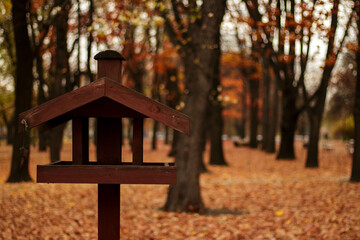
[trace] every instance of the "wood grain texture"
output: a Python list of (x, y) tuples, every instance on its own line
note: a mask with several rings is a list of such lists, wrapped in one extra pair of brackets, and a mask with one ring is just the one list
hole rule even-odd
[(148, 163), (143, 165), (99, 165), (95, 164), (83, 165), (75, 165), (70, 162), (59, 162), (55, 164), (41, 165), (37, 165), (37, 183), (88, 183), (111, 184), (176, 184), (176, 166), (164, 166), (164, 164), (152, 164)]
[(101, 79), (88, 85), (58, 97), (38, 106), (20, 114), (19, 117), (19, 122), (20, 126), (19, 131), (23, 131), (24, 129), (21, 123), (20, 123), (22, 119), (25, 119), (29, 127), (32, 128), (48, 121), (53, 120), (72, 110), (84, 105), (97, 99), (104, 96), (104, 88), (105, 80)]
[[(51, 127), (73, 117), (88, 117), (92, 116), (99, 117), (120, 117), (122, 112), (129, 117), (140, 117), (147, 116), (164, 124), (188, 135), (190, 134), (190, 118), (187, 116), (167, 106), (149, 98), (131, 89), (124, 87), (119, 83), (106, 77), (103, 77), (88, 85), (68, 93), (61, 96), (20, 114), (19, 117), (20, 131), (23, 131), (23, 125), (20, 123), (22, 119), (25, 119), (29, 127), (32, 128), (46, 122)], [(115, 109), (103, 105), (104, 100), (99, 98), (107, 98), (115, 102), (113, 103), (106, 102), (109, 106), (113, 106), (117, 108)], [(91, 106), (96, 109), (91, 110)]]
[(112, 80), (104, 77), (106, 84), (105, 95), (111, 99), (118, 102), (147, 116), (179, 131), (188, 135), (190, 134), (190, 118), (186, 115), (179, 112), (167, 106), (149, 98), (134, 90), (127, 88)]
[(98, 187), (98, 240), (119, 240), (120, 238), (120, 184), (99, 184)]

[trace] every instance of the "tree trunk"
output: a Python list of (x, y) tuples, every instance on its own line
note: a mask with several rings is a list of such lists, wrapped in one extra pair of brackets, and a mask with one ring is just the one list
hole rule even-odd
[[(321, 123), (322, 117), (324, 110), (325, 103), (328, 85), (334, 65), (330, 64), (325, 64), (320, 84), (316, 92), (318, 93), (315, 104), (312, 106), (308, 106), (308, 111), (310, 122), (310, 130), (309, 149), (307, 154), (306, 167), (318, 167), (318, 145)], [(331, 19), (331, 25), (330, 27), (334, 33), (329, 37), (329, 41), (327, 47), (326, 60), (332, 58), (334, 53), (334, 38), (338, 24), (338, 12), (339, 0), (335, 0), (333, 4)]]
[[(28, 32), (26, 15), (28, 14), (29, 1), (18, 1), (12, 0), (12, 17), (15, 40), (17, 62), (16, 63), (15, 88), (15, 115), (16, 117), (21, 113), (31, 108), (33, 78), (32, 71), (33, 64), (32, 59), (33, 59)], [(28, 168), (30, 151), (29, 147), (30, 141), (30, 136), (27, 132), (18, 133), (18, 124), (15, 124), (14, 130), (16, 134), (15, 135), (13, 147), (11, 167), (10, 175), (6, 182), (31, 181)]]
[(275, 153), (276, 149), (276, 133), (278, 121), (278, 116), (279, 98), (277, 86), (276, 79), (273, 79), (273, 82), (272, 80), (270, 85), (269, 102), (269, 120), (268, 118), (269, 123), (268, 140), (267, 145), (266, 152), (271, 153)]
[(173, 137), (170, 151), (168, 154), (169, 157), (174, 157), (176, 154), (177, 149), (176, 151), (176, 149), (178, 140), (180, 133), (178, 131), (174, 131), (173, 133)]
[[(175, 162), (178, 169), (177, 174), (177, 184), (170, 186), (166, 203), (163, 210), (171, 211), (199, 212), (203, 207), (203, 205), (200, 193), (199, 177), (200, 171), (200, 165), (202, 161), (203, 147), (203, 133), (204, 129), (206, 112), (208, 103), (208, 87), (207, 80), (203, 77), (200, 79), (193, 79), (192, 85), (190, 85), (189, 92), (185, 104), (184, 113), (191, 117), (191, 121), (192, 131), (190, 137), (180, 134), (177, 141)], [(194, 71), (191, 71), (193, 76), (200, 75)], [(190, 72), (190, 69), (185, 69)]]
[[(202, 153), (205, 153), (206, 149), (207, 140), (208, 136), (207, 137), (208, 132), (207, 131), (207, 127), (203, 127), (203, 130), (201, 144), (201, 149)], [(203, 155), (200, 163), (200, 173), (204, 173), (208, 172), (208, 171), (205, 164)]]
[[(67, 48), (68, 12), (70, 6), (67, 2), (58, 13), (57, 18), (55, 23), (56, 33), (56, 60), (55, 81), (52, 93), (51, 98), (55, 98), (65, 93), (66, 91), (66, 85), (63, 83), (66, 82), (66, 73), (71, 70), (68, 67), (68, 57), (69, 59)], [(64, 126), (59, 126), (50, 130), (50, 158), (51, 162), (58, 161), (60, 160), (60, 153), (62, 146), (63, 134)], [(57, 6), (61, 6), (63, 2), (62, 0), (57, 0), (56, 2)]]
[[(305, 167), (309, 168), (316, 168), (319, 166), (318, 159), (318, 153), (320, 134), (321, 123), (324, 110), (325, 103), (327, 90), (327, 81), (322, 81), (322, 86), (319, 87), (320, 91), (315, 106), (311, 107), (307, 109), (310, 125), (310, 130), (308, 150), (307, 155)], [(323, 77), (327, 75), (329, 80), (330, 76), (330, 72), (323, 74)], [(324, 71), (327, 71), (326, 67)]]
[(210, 138), (210, 159), (209, 163), (212, 165), (227, 165), (227, 164), (224, 157), (223, 146), (222, 136), (223, 130), (223, 119), (221, 114), (222, 108), (223, 107), (219, 104), (214, 105), (216, 106), (212, 105), (209, 110), (209, 116), (210, 114), (208, 125), (208, 134)]
[(241, 118), (242, 119), (237, 120), (236, 123), (237, 128), (237, 133), (240, 137), (241, 139), (245, 139), (246, 135), (246, 122), (248, 114), (246, 113), (248, 112), (247, 103), (246, 98), (247, 100), (247, 93), (248, 85), (246, 81), (244, 79), (243, 82), (243, 90), (241, 98), (242, 108), (241, 113), (242, 111)]
[(45, 131), (44, 126), (40, 125), (39, 127), (38, 125), (38, 141), (39, 139), (38, 145), (38, 149), (41, 153), (41, 151), (46, 151), (47, 147), (49, 144), (49, 132), (47, 131)]
[[(217, 99), (219, 93), (218, 89), (221, 84), (220, 69), (220, 65), (221, 51), (215, 51), (218, 56), (214, 56), (214, 60), (219, 62), (214, 62), (213, 72), (212, 87), (211, 92), (214, 93), (216, 98), (213, 100), (209, 99), (209, 107), (208, 112), (209, 116), (208, 125), (208, 135), (210, 138), (210, 159), (209, 163), (212, 165), (227, 165), (224, 155), (223, 148), (222, 134), (223, 134), (224, 123), (222, 115), (222, 105)], [(220, 41), (216, 44), (220, 45)]]
[[(202, 142), (204, 127), (206, 124), (206, 115), (208, 108), (209, 99), (212, 82), (214, 78), (214, 68), (218, 67), (220, 52), (220, 26), (225, 11), (226, 1), (212, 0), (202, 1), (201, 10), (201, 20), (198, 20), (194, 23), (189, 23), (188, 32), (191, 40), (189, 44), (185, 45), (182, 49), (187, 91), (186, 90), (184, 113), (191, 117), (191, 126), (192, 130), (190, 136), (179, 135), (175, 160), (177, 167), (177, 184), (170, 187), (164, 210), (171, 211), (201, 212), (203, 206), (200, 191), (199, 177), (200, 173), (200, 166), (202, 159)], [(175, 39), (173, 29), (170, 33), (172, 39)], [(177, 6), (173, 6), (173, 10), (177, 11)], [(213, 46), (210, 48), (204, 48), (201, 46)]]
[(250, 96), (251, 100), (250, 117), (250, 147), (253, 148), (257, 148), (258, 143), (257, 140), (258, 119), (258, 107), (259, 87), (259, 81), (257, 80), (250, 80)]
[(60, 160), (60, 153), (62, 148), (63, 138), (63, 134), (66, 124), (62, 124), (58, 126), (52, 129), (51, 128), (50, 137), (50, 158), (51, 162), (61, 161)]
[(305, 166), (308, 168), (316, 168), (319, 166), (318, 161), (318, 147), (320, 128), (321, 124), (320, 121), (321, 121), (317, 113), (312, 111), (309, 111), (308, 113), (310, 125), (310, 129), (309, 140), (307, 157)]
[[(353, 112), (354, 118), (355, 127), (354, 132), (354, 147), (352, 167), (350, 181), (355, 182), (360, 182), (360, 52), (358, 51), (356, 52), (357, 72), (356, 85), (355, 92), (354, 113)], [(357, 5), (356, 13), (357, 15), (357, 21), (358, 37), (357, 35), (358, 46), (360, 46), (360, 1), (358, 0), (357, 0), (355, 4)]]
[(269, 105), (271, 100), (270, 99), (270, 84), (271, 78), (269, 72), (269, 67), (268, 60), (264, 58), (262, 58), (263, 68), (263, 78), (262, 99), (262, 117), (261, 121), (262, 129), (262, 139), (261, 146), (262, 150), (266, 150), (268, 148), (269, 140), (269, 136), (268, 138), (269, 132), (270, 123), (269, 118)]
[[(88, 31), (89, 36), (88, 36), (87, 55), (87, 63), (86, 61), (87, 74), (91, 83), (92, 82), (94, 81), (94, 75), (92, 74), (91, 67), (91, 55), (93, 39), (93, 30), (89, 30), (91, 31)], [(89, 0), (89, 7), (88, 14), (89, 18), (87, 24), (87, 28), (89, 28), (93, 23), (93, 15), (95, 10), (94, 7), (93, 0)], [(96, 137), (96, 135), (94, 135), (94, 140)], [(96, 127), (96, 124), (95, 125)]]
[(156, 150), (157, 148), (157, 137), (158, 123), (159, 122), (155, 121), (153, 123), (153, 129), (152, 144), (152, 150)]
[[(179, 104), (181, 96), (178, 84), (178, 76), (177, 78), (178, 72), (177, 74), (178, 69), (176, 68), (170, 68), (166, 70), (166, 89), (168, 93), (166, 97), (166, 104), (170, 107), (175, 109), (178, 104)], [(173, 131), (173, 139), (172, 141), (170, 153), (167, 155), (171, 156), (175, 156), (176, 148), (176, 142), (179, 134), (177, 131)]]
[(167, 126), (165, 126), (165, 135), (164, 144), (167, 145), (169, 144), (169, 127)]
[(279, 152), (277, 158), (278, 159), (294, 160), (295, 158), (294, 143), (294, 139), (297, 122), (298, 117), (298, 113), (296, 107), (296, 94), (292, 92), (293, 88), (289, 87), (292, 89), (287, 89), (283, 90), (282, 107), (281, 135), (281, 139)]
[[(45, 83), (44, 75), (43, 62), (42, 56), (41, 56), (39, 51), (36, 55), (36, 66), (38, 77), (39, 82), (38, 89), (37, 104), (39, 105), (47, 101), (46, 100), (46, 99), (43, 87)], [(38, 149), (40, 151), (45, 151), (48, 144), (48, 140), (49, 136), (48, 132), (44, 131), (44, 126), (40, 125), (37, 130), (38, 130), (38, 140), (39, 138)]]
[(6, 141), (7, 139), (7, 145), (12, 145), (14, 142), (15, 134), (14, 130), (16, 123), (15, 113), (13, 113), (11, 119), (6, 123), (7, 131), (7, 136)]

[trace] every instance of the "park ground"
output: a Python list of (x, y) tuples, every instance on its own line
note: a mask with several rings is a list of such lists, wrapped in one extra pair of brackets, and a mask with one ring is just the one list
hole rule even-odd
[[(329, 142), (333, 147), (332, 151), (320, 150), (320, 169), (304, 169), (306, 151), (300, 142), (296, 143), (297, 161), (276, 161), (275, 155), (244, 147), (234, 147), (231, 141), (225, 141), (224, 146), (228, 167), (208, 166), (209, 172), (201, 175), (202, 198), (207, 210), (200, 214), (163, 212), (161, 208), (165, 202), (167, 194), (167, 186), (157, 185), (121, 185), (121, 239), (217, 239), (332, 239), (351, 240), (360, 239), (360, 184), (348, 182), (351, 169), (351, 158), (343, 142)], [(0, 149), (0, 240), (21, 239), (97, 239), (97, 185), (20, 183), (12, 184), (4, 183), (9, 173), (11, 148), (1, 142)], [(160, 143), (157, 151), (150, 150), (150, 142), (145, 142), (144, 158), (148, 161), (171, 162), (173, 159), (166, 157), (169, 147)], [(39, 153), (33, 148), (31, 152), (30, 174), (34, 180), (36, 176), (36, 165), (48, 163), (48, 152)], [(71, 144), (66, 142), (62, 152), (62, 160), (70, 160)], [(124, 147), (124, 159), (131, 159), (129, 147)], [(90, 153), (93, 160), (95, 150), (91, 145)]]

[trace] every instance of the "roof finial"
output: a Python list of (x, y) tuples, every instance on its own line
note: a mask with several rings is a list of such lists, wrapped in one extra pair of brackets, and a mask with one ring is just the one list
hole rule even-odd
[(95, 60), (106, 59), (113, 59), (126, 60), (119, 52), (112, 50), (107, 50), (100, 52), (95, 55), (94, 58)]

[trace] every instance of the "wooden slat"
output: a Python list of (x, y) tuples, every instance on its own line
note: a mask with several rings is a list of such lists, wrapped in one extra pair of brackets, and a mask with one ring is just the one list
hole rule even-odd
[(72, 144), (73, 162), (76, 164), (85, 164), (89, 162), (89, 122), (88, 118), (74, 118), (72, 121)]
[(110, 98), (130, 108), (147, 116), (179, 131), (188, 135), (190, 134), (190, 118), (186, 115), (179, 112), (167, 106), (149, 98), (131, 89), (127, 88), (112, 80), (107, 78), (103, 78), (106, 83), (105, 95)]
[(37, 165), (37, 183), (88, 183), (111, 184), (176, 184), (176, 166), (159, 166), (159, 164), (154, 164), (154, 166), (148, 164), (146, 165), (75, 165), (58, 163), (54, 165)]
[(20, 124), (19, 131), (23, 131), (24, 128), (20, 122), (23, 119), (25, 119), (27, 123), (29, 128), (32, 128), (50, 120), (52, 120), (70, 111), (104, 96), (104, 80), (100, 79), (88, 85), (58, 97), (38, 106), (20, 114), (19, 117), (19, 124)]
[(143, 162), (143, 119), (141, 118), (134, 118), (133, 121), (133, 143), (132, 147), (133, 157), (133, 164), (136, 165), (141, 165)]

